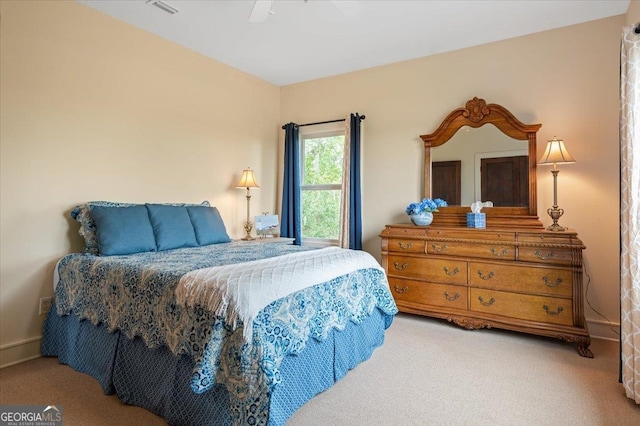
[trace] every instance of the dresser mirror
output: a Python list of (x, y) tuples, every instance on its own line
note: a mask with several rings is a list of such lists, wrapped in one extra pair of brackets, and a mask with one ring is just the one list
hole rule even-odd
[(494, 201), (494, 207), (481, 210), (487, 215), (487, 227), (521, 227), (542, 228), (537, 212), (536, 169), (536, 136), (541, 124), (528, 125), (521, 122), (505, 108), (496, 104), (488, 104), (482, 99), (474, 98), (465, 103), (464, 107), (456, 109), (449, 114), (435, 132), (420, 136), (425, 145), (424, 166), (424, 197), (442, 197), (451, 205), (434, 216), (434, 225), (466, 226), (466, 213), (470, 211), (470, 204), (474, 201)]
[(528, 207), (528, 141), (514, 139), (509, 137), (492, 124), (475, 129), (465, 127), (461, 129), (446, 143), (431, 150), (432, 179), (431, 198), (441, 198), (447, 200), (450, 206), (469, 206), (475, 201), (491, 200), (495, 206), (506, 207)]

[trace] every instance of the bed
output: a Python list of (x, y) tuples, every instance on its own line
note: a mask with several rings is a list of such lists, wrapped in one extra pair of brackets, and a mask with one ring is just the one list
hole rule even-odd
[(379, 348), (397, 310), (382, 267), (366, 252), (333, 248), (315, 249), (290, 245), (230, 241), (217, 210), (206, 203), (198, 205), (173, 204), (152, 205), (94, 202), (79, 206), (71, 212), (85, 241), (85, 251), (64, 256), (55, 269), (55, 301), (43, 328), (42, 355), (58, 357), (59, 361), (98, 379), (105, 394), (116, 394), (123, 402), (145, 408), (163, 417), (171, 425), (236, 425), (255, 424), (282, 425), (304, 403), (333, 384)]

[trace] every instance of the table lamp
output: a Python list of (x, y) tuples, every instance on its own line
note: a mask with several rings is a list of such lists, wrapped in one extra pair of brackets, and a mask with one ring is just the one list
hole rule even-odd
[(576, 162), (568, 152), (564, 145), (564, 141), (554, 136), (552, 140), (548, 141), (545, 151), (538, 163), (540, 165), (553, 165), (551, 172), (553, 174), (554, 190), (554, 202), (553, 207), (548, 209), (547, 212), (553, 221), (553, 224), (547, 228), (547, 230), (554, 231), (563, 231), (566, 229), (558, 224), (558, 219), (564, 214), (564, 210), (558, 208), (557, 197), (557, 176), (559, 172), (557, 165), (560, 164), (570, 164)]
[(253, 224), (250, 219), (250, 198), (251, 200), (250, 188), (261, 188), (255, 180), (254, 171), (248, 168), (243, 171), (242, 176), (236, 187), (239, 188), (246, 188), (247, 212), (246, 221), (244, 227), (246, 234), (241, 240), (251, 240), (255, 239), (251, 236), (251, 232), (253, 228)]

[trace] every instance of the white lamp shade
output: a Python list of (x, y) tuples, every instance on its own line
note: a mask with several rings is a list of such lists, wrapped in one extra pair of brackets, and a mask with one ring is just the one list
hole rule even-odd
[(250, 169), (245, 169), (240, 180), (237, 185), (237, 188), (258, 188), (260, 187), (256, 180), (254, 175), (254, 171)]
[(548, 141), (545, 151), (542, 156), (538, 163), (538, 164), (542, 165), (565, 164), (575, 163), (574, 159), (568, 152), (564, 144), (564, 140), (558, 139), (554, 136), (552, 140)]

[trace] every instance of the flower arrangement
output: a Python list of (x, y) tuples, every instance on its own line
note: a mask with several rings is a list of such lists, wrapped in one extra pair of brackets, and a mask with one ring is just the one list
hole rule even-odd
[(433, 200), (429, 198), (425, 198), (418, 203), (412, 203), (407, 206), (406, 211), (407, 215), (411, 215), (420, 214), (426, 212), (437, 212), (439, 207), (446, 207), (448, 206), (447, 202), (439, 198)]

